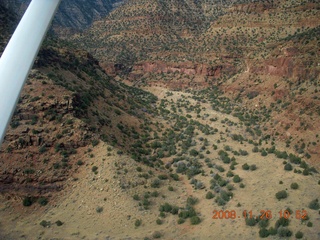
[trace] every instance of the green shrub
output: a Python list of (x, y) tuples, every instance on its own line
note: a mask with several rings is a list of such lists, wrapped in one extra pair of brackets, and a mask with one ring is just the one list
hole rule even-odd
[(277, 158), (283, 159), (287, 159), (288, 157), (288, 153), (287, 155), (286, 151), (280, 152), (282, 151), (275, 151), (275, 154)]
[(277, 228), (270, 227), (268, 231), (270, 236), (271, 234), (273, 236), (277, 234)]
[(307, 168), (303, 170), (302, 174), (306, 176), (310, 175), (309, 174), (309, 170)]
[(247, 218), (245, 219), (246, 225), (251, 226), (255, 226), (257, 222), (255, 218)]
[(92, 172), (96, 172), (98, 168), (97, 166), (93, 166), (92, 168)]
[(173, 206), (171, 212), (170, 210), (171, 214), (175, 215), (178, 214), (179, 210), (179, 207), (175, 206)]
[(142, 221), (141, 219), (136, 219), (135, 224), (136, 227), (139, 227), (141, 225)]
[(242, 165), (242, 169), (245, 170), (249, 170), (250, 166), (246, 163)]
[(167, 215), (163, 212), (160, 212), (159, 216), (163, 218), (167, 217), (165, 216)]
[(179, 218), (177, 222), (179, 223), (177, 224), (183, 224), (185, 221), (185, 219), (181, 218)]
[(293, 183), (290, 185), (291, 189), (298, 189), (299, 185), (297, 183)]
[(133, 197), (133, 199), (137, 201), (141, 199), (140, 198), (138, 194), (134, 194)]
[(165, 174), (162, 174), (158, 175), (158, 177), (160, 180), (164, 180), (168, 179), (168, 176)]
[(98, 145), (99, 144), (99, 140), (95, 139), (93, 140), (92, 141), (92, 146), (94, 147)]
[(300, 165), (299, 166), (304, 169), (307, 169), (308, 168), (308, 164), (304, 161), (301, 161)]
[(229, 170), (226, 175), (228, 177), (233, 177), (234, 176), (233, 172)]
[(155, 191), (154, 190), (151, 194), (152, 197), (158, 197), (159, 196), (159, 192)]
[(313, 225), (313, 223), (309, 221), (307, 224), (307, 227), (312, 227)]
[(210, 199), (214, 198), (214, 194), (210, 191), (206, 193), (206, 199)]
[(157, 219), (156, 222), (158, 225), (161, 225), (163, 221), (161, 219)]
[(192, 156), (196, 157), (199, 153), (197, 150), (193, 149), (191, 150), (190, 150), (189, 154)]
[(295, 235), (296, 239), (300, 239), (303, 238), (303, 233), (300, 231), (298, 231)]
[(286, 191), (284, 190), (277, 192), (276, 195), (275, 195), (278, 200), (287, 198), (288, 195)]
[(252, 153), (253, 151), (254, 153), (259, 152), (259, 148), (256, 146), (252, 149)]
[(241, 156), (247, 156), (248, 154), (249, 153), (245, 150), (240, 149), (239, 151)]
[(162, 182), (158, 179), (154, 179), (151, 183), (151, 187), (154, 188), (159, 188), (161, 183)]
[(253, 171), (257, 169), (256, 165), (254, 164), (253, 163), (250, 167), (250, 170)]
[(312, 200), (309, 204), (309, 208), (314, 210), (318, 210), (320, 207), (320, 205), (318, 199), (316, 199)]
[(223, 167), (218, 165), (217, 167), (216, 165), (216, 169), (220, 172), (224, 172), (225, 170)]
[(32, 197), (25, 197), (23, 200), (23, 206), (31, 206), (33, 204), (34, 200)]
[(265, 218), (263, 219), (261, 219), (258, 224), (260, 228), (266, 228), (268, 226), (269, 222), (269, 220)]
[(144, 209), (148, 209), (148, 208), (151, 203), (148, 199), (148, 198), (145, 197), (142, 202), (142, 204), (144, 207)]
[(35, 170), (33, 169), (27, 168), (29, 169), (26, 169), (22, 172), (25, 174), (31, 174), (35, 173)]
[(18, 121), (12, 121), (10, 125), (11, 127), (11, 128), (15, 129), (16, 128), (20, 125), (20, 122)]
[(162, 234), (158, 231), (157, 231), (153, 233), (152, 237), (158, 239), (156, 238), (161, 238)]
[(77, 166), (78, 165), (80, 166), (84, 164), (82, 160), (78, 160), (77, 162)]
[(57, 163), (53, 163), (53, 168), (55, 169), (59, 169), (61, 166), (59, 162), (55, 162)]
[(59, 220), (55, 222), (57, 226), (62, 226), (63, 224), (63, 222)]
[(234, 189), (234, 186), (231, 184), (227, 184), (226, 188), (230, 191)]
[(264, 150), (261, 151), (261, 156), (267, 156), (269, 154)]
[(96, 208), (96, 212), (99, 213), (101, 213), (103, 211), (103, 207), (99, 206)]
[(188, 207), (184, 210), (180, 211), (179, 216), (178, 214), (179, 218), (185, 218), (183, 219), (190, 218), (197, 215), (193, 207)]
[(215, 200), (215, 201), (218, 205), (219, 206), (224, 206), (226, 203), (225, 199), (224, 201), (220, 196), (217, 196)]
[(47, 198), (43, 197), (41, 197), (38, 199), (38, 203), (42, 206), (48, 205), (47, 204), (48, 202)]
[(288, 163), (284, 166), (284, 170), (288, 171), (292, 171), (292, 169), (293, 169), (291, 164), (289, 163)]
[(279, 228), (280, 226), (284, 227), (289, 225), (289, 219), (283, 218), (285, 217), (282, 217), (278, 219), (275, 224), (275, 228)]
[(289, 237), (293, 234), (292, 233), (288, 228), (283, 227), (279, 227), (277, 231), (279, 237)]
[(269, 235), (269, 231), (265, 228), (263, 228), (259, 230), (259, 236), (262, 238), (267, 238)]
[(298, 164), (302, 163), (301, 162), (301, 158), (299, 158), (299, 157), (294, 155), (290, 153), (289, 155), (289, 159), (291, 163)]
[(201, 221), (201, 219), (197, 216), (192, 216), (190, 219), (190, 221), (192, 225), (196, 225), (200, 223)]
[(166, 204), (160, 205), (159, 210), (161, 212), (170, 212), (172, 210), (172, 206), (168, 203), (164, 203)]
[(39, 149), (39, 153), (41, 153), (41, 154), (47, 151), (47, 148), (45, 146), (41, 146)]
[[(230, 191), (220, 190), (220, 194), (219, 192), (221, 198), (225, 201), (229, 201), (233, 196), (233, 193)], [(228, 185), (230, 185), (229, 183)]]
[(188, 197), (187, 200), (187, 205), (191, 205), (189, 206), (195, 205), (198, 201), (198, 199), (194, 197)]
[(241, 177), (240, 179), (239, 175), (235, 175), (233, 178), (233, 180), (235, 183), (239, 183), (241, 181)]
[(41, 226), (46, 227), (48, 227), (52, 224), (48, 221), (44, 220), (43, 219), (40, 223)]
[(312, 166), (309, 170), (309, 172), (318, 173), (318, 171), (313, 167)]
[(173, 180), (178, 181), (179, 181), (179, 175), (177, 174), (170, 174), (170, 176)]

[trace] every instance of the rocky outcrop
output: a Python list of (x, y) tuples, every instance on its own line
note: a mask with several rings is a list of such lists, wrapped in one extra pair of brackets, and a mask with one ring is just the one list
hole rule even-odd
[(205, 76), (220, 77), (223, 66), (211, 66), (207, 64), (203, 64), (183, 63), (176, 63), (154, 62), (142, 62), (144, 63), (139, 63), (134, 65), (133, 70), (134, 71), (152, 72), (155, 73), (177, 73), (189, 75), (196, 75)]
[(315, 79), (319, 78), (320, 70), (315, 61), (314, 63), (314, 58), (309, 56), (303, 56), (307, 54), (300, 51), (296, 48), (292, 47), (288, 47), (283, 49), (276, 57), (271, 57), (263, 61), (258, 64), (249, 64), (250, 73), (282, 77), (297, 79), (305, 79), (310, 78)]
[(120, 73), (124, 73), (129, 74), (129, 78), (137, 80), (141, 76), (146, 73), (155, 73), (159, 74), (164, 73), (177, 73), (192, 76), (210, 77), (217, 78), (221, 77), (224, 73), (229, 72), (236, 72), (236, 69), (231, 65), (220, 65), (212, 66), (208, 64), (196, 63), (169, 63), (157, 61), (151, 62), (142, 62), (134, 64), (133, 67), (128, 67), (122, 64), (110, 64), (102, 63), (101, 66), (107, 74), (114, 76)]
[(275, 7), (274, 3), (273, 2), (269, 2), (263, 1), (263, 3), (259, 3), (241, 4), (237, 4), (229, 8), (228, 11), (231, 13), (260, 13), (271, 9)]

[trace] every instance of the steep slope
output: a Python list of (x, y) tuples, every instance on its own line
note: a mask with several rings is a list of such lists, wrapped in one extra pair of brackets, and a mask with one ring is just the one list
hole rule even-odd
[(4, 49), (9, 38), (11, 33), (13, 32), (17, 16), (10, 10), (0, 3), (0, 23), (1, 21), (0, 28), (0, 33), (1, 31), (0, 38), (0, 56), (1, 56)]
[[(181, 58), (180, 53), (185, 58), (189, 50), (185, 48), (189, 38), (201, 32), (205, 25), (205, 19), (199, 2), (189, 1), (154, 1), (140, 0), (138, 1), (129, 1), (111, 13), (105, 20), (96, 22), (94, 27), (79, 36), (78, 44), (84, 45), (89, 49), (96, 50), (96, 55), (101, 60), (107, 62), (132, 63), (133, 61), (147, 59), (160, 59), (164, 57), (170, 58), (171, 54), (173, 59), (176, 57)], [(89, 41), (91, 35), (94, 38)], [(176, 54), (171, 53), (176, 52)]]
[[(68, 32), (80, 31), (91, 25), (93, 21), (100, 19), (108, 15), (111, 10), (122, 4), (123, 0), (97, 0), (93, 1), (77, 0), (63, 0), (60, 5), (55, 17), (53, 21), (53, 29), (55, 33), (59, 34), (64, 35)], [(31, 1), (29, 0), (3, 0), (1, 4), (17, 14), (21, 17), (24, 12)]]
[[(59, 190), (63, 187), (63, 183), (75, 172), (83, 159), (83, 149), (90, 144), (96, 145), (100, 138), (111, 143), (113, 141), (125, 148), (130, 142), (130, 135), (125, 138), (117, 139), (123, 135), (119, 128), (114, 128), (117, 124), (121, 123), (134, 130), (135, 126), (140, 124), (144, 119), (148, 119), (142, 109), (148, 109), (150, 114), (152, 110), (148, 103), (157, 100), (151, 95), (137, 89), (121, 86), (106, 75), (98, 65), (97, 61), (87, 52), (66, 47), (65, 43), (52, 40), (47, 40), (40, 52), (36, 64), (24, 89), (10, 127), (1, 148), (0, 158), (2, 167), (0, 181), (0, 192), (11, 194), (14, 188), (16, 196), (29, 196), (38, 197), (42, 194), (48, 194), (52, 191)], [(127, 97), (131, 101), (124, 101)]]

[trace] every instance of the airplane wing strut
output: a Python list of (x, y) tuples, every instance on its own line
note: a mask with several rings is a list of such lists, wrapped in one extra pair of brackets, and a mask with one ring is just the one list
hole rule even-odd
[(9, 42), (0, 60), (0, 144), (1, 144), (5, 135), (6, 129), (12, 117), (22, 89), (39, 50), (46, 33), (61, 0), (33, 0), (30, 4)]

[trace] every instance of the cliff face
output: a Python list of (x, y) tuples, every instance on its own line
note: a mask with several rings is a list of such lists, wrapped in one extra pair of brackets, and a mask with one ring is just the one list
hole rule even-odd
[(168, 64), (161, 62), (154, 62), (150, 63), (146, 62), (145, 63), (137, 64), (134, 66), (133, 71), (140, 71), (158, 73), (176, 73), (174, 72), (181, 74), (192, 75), (211, 76), (220, 77), (220, 72), (222, 68), (223, 67), (219, 66), (213, 67), (206, 64), (194, 64), (190, 63), (176, 64), (172, 63), (172, 64), (168, 63)]
[[(173, 63), (167, 62), (156, 61), (152, 62), (139, 62), (134, 64), (132, 68), (128, 69), (124, 65), (118, 64), (101, 64), (101, 65), (109, 75), (115, 75), (122, 71), (128, 71), (131, 75), (136, 74), (150, 73), (161, 74), (173, 73), (186, 75), (191, 76), (213, 77), (217, 78), (221, 77), (221, 73), (225, 71), (225, 66), (211, 66), (207, 64), (184, 63)], [(235, 71), (235, 69), (232, 70)]]
[(320, 51), (318, 47), (319, 43), (320, 26), (312, 28), (304, 32), (295, 34), (294, 36), (287, 37), (281, 42), (280, 42), (278, 47), (271, 50), (269, 55), (266, 59), (260, 60), (258, 64), (250, 67), (252, 73), (259, 74), (266, 74), (272, 76), (285, 77), (291, 79), (319, 79), (320, 71), (318, 62), (318, 58)]

